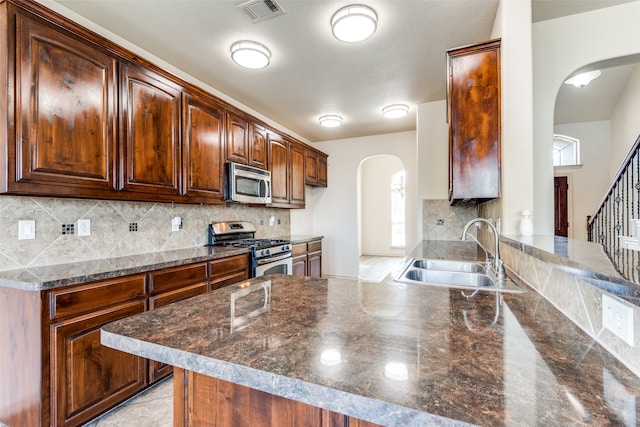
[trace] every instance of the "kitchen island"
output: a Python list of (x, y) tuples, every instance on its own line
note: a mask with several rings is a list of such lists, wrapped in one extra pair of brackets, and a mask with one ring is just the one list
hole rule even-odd
[(390, 426), (432, 425), (589, 426), (632, 425), (637, 421), (640, 380), (532, 289), (523, 294), (472, 292), (392, 282), (372, 283), (346, 279), (320, 279), (275, 275), (256, 278), (106, 325), (102, 329), (102, 344), (178, 367), (174, 381), (174, 425), (210, 425), (232, 419), (235, 425), (283, 425), (283, 416), (293, 416), (288, 425), (357, 425), (361, 421)]

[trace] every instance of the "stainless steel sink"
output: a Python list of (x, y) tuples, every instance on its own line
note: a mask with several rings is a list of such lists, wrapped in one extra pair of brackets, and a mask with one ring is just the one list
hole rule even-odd
[(456, 272), (479, 273), (486, 274), (486, 265), (478, 262), (454, 261), (450, 260), (428, 259), (418, 259), (413, 261), (412, 266), (421, 269)]
[(423, 285), (465, 289), (491, 291), (510, 293), (522, 293), (526, 291), (521, 288), (508, 278), (502, 279), (495, 278), (486, 268), (485, 264), (474, 262), (428, 259), (411, 259), (403, 270), (393, 281)]

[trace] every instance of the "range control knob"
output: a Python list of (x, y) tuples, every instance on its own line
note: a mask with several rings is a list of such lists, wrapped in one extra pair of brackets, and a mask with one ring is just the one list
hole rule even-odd
[(284, 245), (282, 248), (283, 251), (287, 251), (290, 250), (290, 246), (288, 245)]
[(267, 256), (270, 255), (270, 251), (269, 249), (265, 249), (261, 251), (261, 255), (263, 256)]

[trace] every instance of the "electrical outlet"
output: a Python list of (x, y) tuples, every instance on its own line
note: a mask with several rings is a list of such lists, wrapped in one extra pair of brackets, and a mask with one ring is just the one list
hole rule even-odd
[(634, 308), (603, 293), (602, 302), (602, 316), (603, 326), (631, 346), (634, 347)]
[(174, 231), (179, 231), (181, 227), (182, 223), (181, 218), (178, 216), (176, 216), (172, 218), (171, 226), (171, 230)]
[(80, 236), (90, 236), (91, 232), (90, 221), (89, 219), (80, 219), (78, 220), (78, 224), (77, 235)]
[(19, 240), (26, 240), (35, 239), (35, 220), (19, 220), (19, 237), (18, 235)]

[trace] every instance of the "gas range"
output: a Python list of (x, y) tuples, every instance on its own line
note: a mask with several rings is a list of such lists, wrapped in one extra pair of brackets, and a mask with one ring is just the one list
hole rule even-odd
[(291, 257), (292, 257), (290, 241), (282, 239), (254, 238), (256, 230), (255, 225), (249, 222), (237, 221), (222, 221), (209, 224), (208, 229), (208, 246), (226, 246), (248, 248), (250, 249), (252, 269), (251, 277), (259, 276), (263, 274), (278, 273), (291, 274)]

